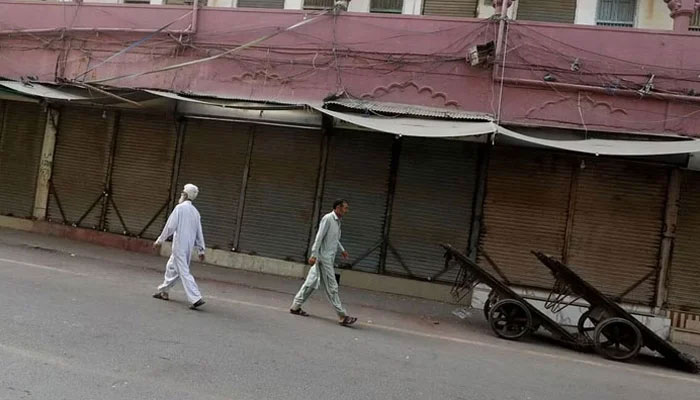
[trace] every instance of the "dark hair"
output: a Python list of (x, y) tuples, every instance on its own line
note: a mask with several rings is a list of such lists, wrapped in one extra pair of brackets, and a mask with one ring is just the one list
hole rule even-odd
[(334, 211), (338, 206), (340, 206), (344, 204), (348, 204), (347, 200), (343, 199), (338, 199), (333, 202), (333, 207)]

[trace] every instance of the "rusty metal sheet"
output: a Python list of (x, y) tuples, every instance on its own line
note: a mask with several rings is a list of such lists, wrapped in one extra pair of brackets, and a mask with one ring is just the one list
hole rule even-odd
[(46, 114), (39, 105), (31, 103), (7, 101), (0, 103), (0, 108), (4, 103), (4, 110), (1, 121), (0, 132), (0, 215), (5, 215), (25, 218), (33, 216), (35, 192), (46, 121)]
[[(491, 152), (486, 187), (486, 194), (484, 202), (484, 219), (481, 234), (481, 245), (513, 284), (519, 285), (550, 288), (552, 283), (551, 277), (542, 269), (541, 265), (529, 252), (535, 248), (562, 257), (568, 214), (569, 196), (573, 164), (569, 157), (555, 153), (523, 148), (493, 148)], [(479, 264), (488, 268), (488, 262), (480, 255)]]
[(317, 131), (261, 126), (256, 125), (241, 230), (239, 248), (240, 252), (293, 261), (303, 261), (306, 257), (317, 185), (321, 145), (321, 131)]
[[(324, 185), (322, 214), (330, 211), (334, 200), (340, 198), (348, 200), (351, 212), (343, 219), (341, 241), (350, 255), (350, 262), (353, 262), (379, 244), (382, 238), (386, 212), (386, 207), (389, 185), (392, 143), (394, 140), (393, 136), (359, 131), (335, 131), (331, 138)], [(372, 272), (378, 272), (381, 251), (378, 246), (373, 252), (353, 266), (354, 269)], [(339, 258), (338, 262), (345, 262)]]
[(669, 172), (667, 168), (637, 163), (602, 159), (584, 159), (579, 173), (568, 264), (586, 280), (607, 295), (618, 296), (645, 276), (652, 275), (625, 297), (626, 301), (648, 304), (654, 302), (656, 277), (654, 271), (658, 270), (659, 256)]
[(170, 191), (177, 138), (175, 121), (165, 116), (139, 113), (122, 113), (118, 124), (116, 144), (112, 175), (112, 202), (108, 208), (107, 219), (109, 232), (124, 233), (121, 218), (126, 226), (128, 234), (153, 239), (159, 235), (167, 216), (167, 207), (170, 200)]
[(178, 177), (177, 194), (186, 183), (196, 184), (200, 190), (200, 194), (194, 203), (201, 215), (204, 236), (207, 247), (232, 250), (237, 218), (237, 212), (239, 203), (246, 157), (252, 128), (248, 125), (219, 121), (187, 119)]
[(671, 265), (669, 270), (668, 291), (668, 306), (674, 309), (700, 311), (700, 180), (700, 173), (688, 171), (684, 171), (681, 189), (677, 226)]
[[(84, 216), (80, 226), (91, 228), (99, 227), (103, 209), (101, 197), (106, 183), (112, 137), (109, 125), (113, 120), (112, 116), (98, 109), (67, 107), (61, 108), (54, 155), (52, 181), (53, 191), (50, 197), (47, 216), (50, 221), (76, 224)], [(65, 221), (61, 212), (65, 213)]]
[[(396, 252), (389, 251), (386, 260), (386, 272), (403, 275), (412, 275), (417, 278), (428, 279), (440, 274), (444, 267), (442, 260), (443, 253), (439, 243), (451, 243), (455, 248), (467, 250), (471, 225), (477, 170), (477, 145), (469, 143), (423, 138), (404, 138), (399, 159), (398, 171), (389, 236), (389, 240)], [(453, 281), (458, 271), (452, 270), (439, 276), (440, 281)]]

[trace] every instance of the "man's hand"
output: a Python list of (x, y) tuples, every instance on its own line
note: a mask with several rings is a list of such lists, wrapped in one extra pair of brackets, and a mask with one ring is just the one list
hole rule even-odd
[(343, 251), (342, 254), (343, 259), (347, 260), (348, 258), (349, 260), (349, 255), (347, 251)]
[(199, 260), (200, 262), (204, 262), (206, 257), (205, 258), (205, 254), (204, 253), (200, 253), (202, 254), (199, 254)]
[(308, 263), (311, 265), (315, 265), (317, 260), (317, 258), (316, 257), (313, 257), (309, 258)]
[(160, 250), (162, 246), (162, 243), (160, 243), (156, 241), (153, 245), (153, 249), (158, 250)]

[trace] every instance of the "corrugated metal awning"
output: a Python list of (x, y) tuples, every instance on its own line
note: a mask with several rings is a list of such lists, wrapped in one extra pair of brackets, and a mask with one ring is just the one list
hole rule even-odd
[[(56, 88), (36, 83), (28, 83), (12, 81), (0, 81), (0, 85), (19, 93), (31, 96), (67, 101), (90, 101), (92, 98), (84, 94), (85, 91), (80, 89)], [(104, 95), (100, 95), (101, 98), (107, 97)]]
[(311, 107), (325, 114), (361, 127), (377, 131), (406, 136), (441, 138), (455, 138), (488, 134), (496, 131), (496, 124), (490, 121), (463, 121), (401, 117), (390, 117), (333, 111), (317, 106)]
[(493, 118), (489, 114), (459, 110), (431, 107), (416, 105), (374, 101), (353, 99), (338, 99), (324, 102), (327, 105), (333, 105), (355, 110), (359, 110), (371, 113), (414, 116), (421, 117), (442, 118), (456, 120), (472, 120), (491, 121)]
[(576, 140), (557, 140), (540, 138), (516, 132), (498, 125), (497, 133), (518, 142), (532, 144), (543, 147), (596, 155), (621, 156), (657, 156), (693, 153), (700, 152), (700, 140), (665, 140), (661, 141), (637, 140), (596, 139)]

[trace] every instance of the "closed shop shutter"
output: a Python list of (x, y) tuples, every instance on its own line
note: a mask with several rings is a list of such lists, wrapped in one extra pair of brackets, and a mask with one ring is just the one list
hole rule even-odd
[[(322, 215), (332, 210), (333, 200), (344, 197), (349, 203), (351, 212), (343, 219), (341, 241), (350, 255), (350, 263), (380, 244), (383, 234), (389, 183), (393, 136), (372, 132), (346, 131), (336, 131), (330, 142), (330, 148), (327, 163), (323, 197)], [(379, 247), (359, 262), (352, 268), (370, 272), (378, 272), (381, 251)]]
[(284, 0), (239, 0), (237, 4), (237, 8), (259, 8), (280, 9), (284, 9)]
[(423, 14), (426, 15), (444, 16), (457, 17), (466, 17), (471, 18), (475, 17), (478, 0), (425, 0), (423, 7)]
[(672, 262), (669, 273), (668, 288), (668, 303), (669, 307), (680, 310), (700, 311), (700, 173), (685, 171), (681, 190), (678, 217)]
[[(522, 286), (551, 287), (552, 280), (549, 273), (531, 253), (532, 250), (541, 251), (561, 259), (563, 252), (568, 212), (570, 186), (573, 164), (571, 159), (560, 154), (529, 149), (505, 148), (493, 148), (490, 156), (483, 213), (484, 217), (481, 233), (481, 244), (488, 254), (513, 284)], [(480, 263), (487, 268), (488, 263), (481, 256)]]
[(178, 194), (187, 182), (197, 185), (201, 192), (194, 204), (200, 212), (205, 240), (207, 247), (231, 250), (237, 223), (237, 215), (243, 175), (251, 130), (250, 126), (225, 122), (188, 119), (183, 145), (178, 178)]
[[(52, 181), (54, 191), (50, 197), (48, 215), (50, 221), (74, 224), (87, 213), (80, 226), (92, 228), (99, 227), (103, 207), (101, 199), (88, 214), (90, 209), (101, 196), (105, 188), (112, 139), (109, 127), (111, 118), (103, 117), (103, 111), (99, 110), (72, 108), (65, 108), (61, 111), (54, 155)], [(61, 209), (65, 215), (64, 221)]]
[(565, 23), (574, 23), (576, 8), (576, 0), (519, 0), (517, 7), (517, 20), (550, 22)]
[[(581, 276), (607, 295), (618, 296), (641, 279), (657, 270), (669, 171), (665, 168), (608, 160), (591, 159), (585, 161), (585, 167), (579, 171), (575, 209), (569, 255), (569, 263)], [(656, 275), (653, 275), (625, 297), (626, 301), (650, 304), (654, 302)]]
[[(448, 243), (459, 249), (467, 250), (471, 223), (477, 168), (477, 145), (458, 141), (416, 138), (405, 138), (401, 150), (389, 236), (391, 244), (415, 277), (427, 279), (434, 277), (441, 272), (444, 266), (442, 243)], [(386, 272), (405, 275), (408, 273), (396, 255), (388, 252), (386, 262)], [(453, 280), (456, 273), (456, 269), (440, 276), (439, 280), (446, 281)]]
[(247, 186), (239, 247), (241, 252), (294, 261), (304, 261), (306, 255), (313, 211), (320, 157), (321, 137), (320, 131), (300, 130), (259, 126), (255, 128), (253, 149)]
[[(126, 232), (132, 235), (140, 235), (145, 238), (154, 239), (159, 235), (167, 216), (167, 208), (170, 198), (170, 191), (176, 143), (176, 133), (175, 122), (160, 115), (148, 115), (132, 113), (123, 113), (119, 121), (112, 175), (112, 199), (115, 203), (109, 205), (107, 217), (108, 227), (111, 232), (121, 233)], [(124, 220), (125, 228), (121, 222), (119, 216)]]
[(33, 215), (36, 184), (43, 142), (46, 118), (46, 113), (41, 110), (40, 106), (32, 103), (14, 102), (4, 102), (4, 109), (0, 134), (0, 215), (5, 215), (25, 218)]

